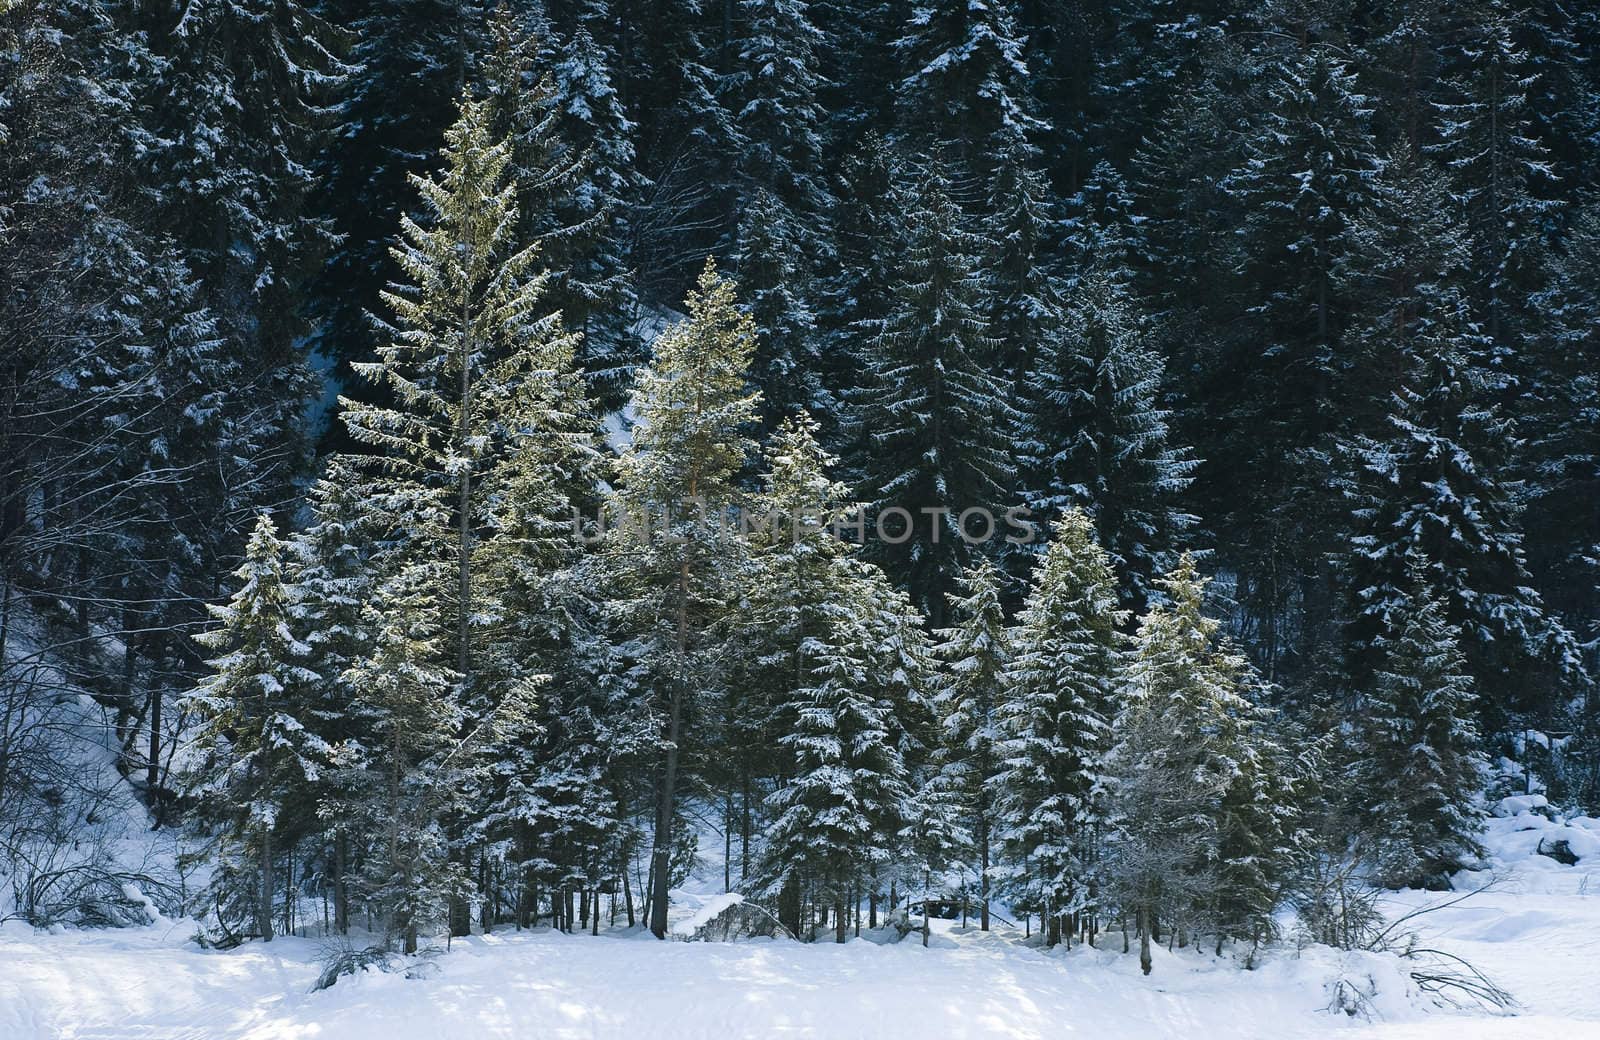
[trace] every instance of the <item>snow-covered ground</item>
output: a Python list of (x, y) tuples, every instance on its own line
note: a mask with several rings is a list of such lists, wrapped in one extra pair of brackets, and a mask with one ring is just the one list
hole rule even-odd
[[(1416, 921), (1429, 943), (1471, 959), (1524, 1005), (1512, 1018), (1434, 1009), (1409, 994), (1395, 959), (1320, 949), (1275, 951), (1254, 972), (1195, 952), (1157, 953), (1154, 975), (1142, 978), (1134, 958), (1096, 949), (1046, 953), (1022, 944), (1017, 933), (962, 931), (943, 921), (931, 947), (856, 940), (843, 944), (659, 942), (637, 933), (591, 936), (509, 932), (468, 938), (407, 976), (371, 971), (313, 994), (324, 942), (287, 937), (226, 952), (202, 950), (188, 941), (190, 926), (169, 920), (140, 929), (38, 933), (14, 922), (0, 928), (0, 1036), (8, 1040), (139, 1040), (501, 1038), (697, 1037), (948, 1038), (982, 1037), (1283, 1038), (1342, 1035), (1369, 1040), (1505, 1040), (1600, 1037), (1600, 858), (1600, 820), (1557, 825), (1514, 805), (1490, 826), (1496, 881), (1488, 891)], [(1377, 1014), (1368, 1022), (1325, 1012), (1327, 982), (1340, 973), (1377, 981)], [(683, 932), (729, 903), (728, 898), (685, 895), (678, 909)], [(1538, 840), (1564, 836), (1588, 860), (1570, 868), (1533, 853)], [(1390, 902), (1395, 914), (1452, 896), (1404, 892)], [(1487, 873), (1460, 877), (1464, 889), (1489, 881)]]

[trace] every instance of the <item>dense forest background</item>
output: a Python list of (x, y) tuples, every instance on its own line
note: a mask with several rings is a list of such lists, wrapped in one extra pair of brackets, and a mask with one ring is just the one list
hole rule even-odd
[[(738, 699), (779, 688), (775, 631), (805, 644), (808, 582), (828, 581), (900, 635), (855, 633), (917, 661), (824, 660), (899, 682), (944, 654), (952, 679), (896, 702), (906, 770), (949, 718), (972, 749), (998, 709), (970, 707), (971, 671), (1024, 666), (984, 659), (985, 633), (1014, 625), (1048, 643), (1049, 618), (1080, 609), (1127, 635), (1152, 615), (1209, 638), (1194, 567), (1212, 576), (1203, 607), (1248, 660), (1207, 661), (1312, 743), (1351, 744), (1405, 652), (1446, 723), (1472, 729), (1488, 760), (1571, 803), (1600, 806), (1600, 267), (1600, 12), (1577, 0), (911, 3), (894, 0), (438, 0), (5, 0), (0, 11), (0, 674), (0, 813), (38, 830), (42, 787), (6, 781), (49, 760), (36, 705), (63, 689), (88, 690), (109, 712), (118, 759), (161, 825), (194, 816), (242, 836), (248, 860), (338, 879), (379, 861), (377, 767), (323, 754), (359, 730), (400, 750), (402, 710), (419, 710), (406, 767), (479, 757), (470, 810), (436, 790), (414, 835), (389, 834), (387, 872), (366, 894), (396, 907), (401, 888), (464, 914), (464, 884), (527, 907), (561, 891), (565, 920), (655, 834), (649, 894), (664, 890), (678, 749), (690, 791), (745, 849), (813, 845), (783, 830), (806, 757), (774, 764), (775, 739), (807, 719)], [(531, 598), (469, 612), (467, 531), (553, 545), (552, 516), (655, 487), (680, 462), (716, 486), (910, 508), (1027, 505), (1041, 521), (1068, 514), (1051, 544), (1101, 545), (1110, 578), (1066, 560), (1049, 580), (1116, 595), (1091, 608), (1046, 584), (1041, 549), (945, 538), (865, 545), (845, 582), (826, 548), (792, 561), (797, 592), (744, 630), (708, 608), (734, 581), (705, 559), (706, 585), (675, 593), (697, 618), (659, 632), (681, 559), (592, 560), (495, 554), (472, 571)], [(182, 752), (184, 734), (238, 726), (207, 663), (208, 606), (236, 598), (222, 652), (248, 643), (238, 598), (281, 572), (327, 609), (278, 649), (339, 659), (290, 667), (379, 690), (410, 655), (448, 665), (368, 711), (322, 705), (261, 742), (324, 761), (246, 823), (219, 823)], [(413, 494), (467, 414), (415, 389), (449, 382), (448, 352), (426, 359), (454, 280), (489, 286), (475, 365), (503, 384), (474, 452), (515, 424), (498, 409), (527, 392), (569, 449), (506, 450), (498, 500), (540, 494), (545, 525)], [(443, 544), (458, 526), (459, 577), (407, 573), (349, 592), (405, 527)], [(599, 430), (634, 394), (655, 430), (612, 478)], [(805, 868), (832, 901), (903, 851), (875, 846)], [(726, 398), (721, 446), (668, 405), (686, 371)], [(514, 635), (558, 664), (531, 676), (467, 645), (505, 647), (508, 616), (538, 619)], [(500, 739), (499, 752), (463, 741), (524, 685), (543, 691)], [(395, 616), (438, 611), (437, 633), (351, 620), (376, 601)], [(399, 844), (433, 842), (447, 875), (392, 861)], [(1036, 913), (1090, 905), (1060, 886), (1027, 889)], [(1260, 900), (1213, 918), (1220, 934), (1249, 937)], [(531, 391), (507, 369), (582, 371)], [(540, 583), (558, 568), (604, 602)], [(791, 900), (795, 875), (773, 867), (761, 882)], [(401, 459), (374, 485), (372, 453)], [(908, 845), (944, 849), (928, 824)], [(703, 446), (710, 468), (668, 455)], [(429, 687), (452, 707), (415, 709)]]

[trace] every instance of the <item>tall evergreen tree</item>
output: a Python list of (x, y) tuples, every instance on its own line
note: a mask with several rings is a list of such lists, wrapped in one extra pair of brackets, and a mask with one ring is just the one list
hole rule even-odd
[(613, 537), (619, 607), (633, 623), (660, 733), (660, 771), (656, 779), (654, 844), (651, 859), (649, 928), (660, 938), (665, 934), (682, 751), (699, 721), (695, 691), (716, 689), (716, 656), (708, 634), (722, 620), (724, 593), (734, 574), (738, 541), (722, 535), (728, 509), (744, 497), (736, 479), (754, 447), (746, 432), (755, 417), (758, 400), (746, 381), (756, 339), (751, 320), (737, 309), (733, 285), (721, 278), (708, 259), (697, 288), (687, 296), (688, 317), (656, 339), (651, 364), (641, 371), (635, 398), (637, 422), (631, 444), (619, 462), (618, 489), (613, 506), (633, 526)]
[(802, 409), (831, 417), (837, 408), (823, 382), (822, 355), (811, 297), (815, 294), (815, 235), (810, 250), (796, 235), (796, 222), (771, 193), (761, 190), (751, 199), (737, 232), (734, 261), (741, 285), (746, 287), (750, 314), (757, 327), (759, 348), (752, 376), (761, 393), (768, 426)]
[[(583, 475), (593, 449), (588, 443), (589, 409), (573, 367), (575, 341), (556, 315), (541, 312), (550, 275), (535, 269), (538, 244), (517, 245), (518, 219), (510, 142), (491, 137), (489, 102), (466, 100), (446, 139), (444, 172), (436, 179), (414, 178), (430, 214), (425, 224), (403, 218), (404, 241), (395, 254), (408, 279), (383, 296), (396, 317), (378, 360), (353, 366), (393, 395), (394, 405), (365, 404), (341, 397), (351, 438), (376, 450), (354, 460), (369, 472), (371, 491), (391, 509), (388, 556), (415, 575), (450, 575), (449, 585), (433, 595), (450, 624), (450, 666), (458, 682), (458, 708), (476, 728), (524, 691), (516, 668), (496, 670), (488, 659), (497, 643), (484, 639), (503, 608), (484, 555), (513, 548), (490, 547), (500, 526), (535, 516), (548, 526), (565, 514), (564, 502), (592, 492)], [(460, 935), (468, 928), (465, 903), (455, 904), (451, 928)], [(459, 839), (466, 822), (453, 821), (451, 833)]]
[(1488, 765), (1478, 748), (1472, 680), (1441, 600), (1428, 588), (1424, 560), (1414, 559), (1410, 568), (1407, 609), (1394, 611), (1391, 628), (1378, 641), (1383, 661), (1363, 699), (1361, 789), (1367, 795), (1364, 810), (1375, 840), (1372, 852), (1381, 880), (1394, 886), (1439, 885), (1446, 873), (1464, 866), (1482, 852), (1477, 840), (1483, 812), (1478, 803)]
[[(1316, 46), (1275, 66), (1268, 88), (1267, 109), (1247, 141), (1245, 160), (1224, 185), (1245, 224), (1238, 235), (1232, 290), (1236, 315), (1211, 380), (1200, 387), (1209, 416), (1225, 415), (1195, 447), (1205, 461), (1195, 475), (1207, 516), (1230, 533), (1229, 563), (1239, 572), (1241, 604), (1259, 627), (1270, 677), (1327, 628), (1331, 610), (1327, 571), (1318, 563), (1331, 547), (1327, 520), (1338, 513), (1325, 477), (1331, 430), (1348, 397), (1339, 355), (1348, 310), (1334, 292), (1333, 277), (1347, 223), (1365, 202), (1376, 159), (1369, 128), (1370, 108), (1348, 67), (1326, 47)], [(1296, 603), (1303, 619), (1297, 631), (1272, 631)]]
[(997, 514), (1005, 507), (1014, 469), (1005, 448), (1014, 416), (1002, 382), (992, 371), (997, 348), (985, 322), (982, 280), (977, 270), (978, 243), (965, 225), (938, 164), (933, 164), (909, 201), (913, 207), (910, 241), (897, 276), (892, 311), (875, 329), (870, 365), (856, 420), (862, 433), (864, 457), (856, 464), (870, 517), (883, 526), (885, 510), (904, 510), (911, 524), (891, 519), (871, 548), (872, 556), (908, 585), (914, 600), (937, 627), (943, 627), (945, 600), (959, 571), (974, 555), (956, 527), (962, 510), (984, 506)]
[(195, 741), (204, 756), (189, 789), (201, 804), (200, 818), (215, 828), (218, 869), (213, 882), (218, 928), (229, 938), (242, 923), (266, 942), (273, 938), (274, 836), (297, 825), (286, 813), (297, 787), (317, 780), (329, 748), (306, 724), (307, 692), (317, 677), (304, 663), (311, 649), (294, 633), (290, 588), (285, 584), (283, 547), (269, 518), (263, 513), (252, 534), (242, 563), (234, 576), (241, 583), (227, 606), (211, 608), (219, 626), (200, 637), (201, 643), (221, 653), (209, 663), (214, 671), (189, 700), (204, 720)]
[(1110, 744), (1109, 719), (1114, 715), (1119, 658), (1117, 629), (1122, 620), (1110, 558), (1095, 542), (1091, 521), (1081, 510), (1064, 513), (1035, 574), (1027, 600), (1011, 636), (1014, 658), (1007, 671), (1000, 709), (1000, 772), (992, 779), (1006, 864), (1002, 887), (1016, 903), (1040, 915), (1048, 944), (1059, 942), (1064, 918), (1096, 908), (1098, 842), (1106, 819), (1101, 762)]
[(971, 832), (977, 855), (976, 869), (980, 907), (980, 929), (987, 931), (990, 923), (991, 857), (994, 843), (995, 821), (993, 789), (1001, 758), (997, 745), (1001, 738), (998, 714), (1006, 670), (1010, 667), (1013, 654), (1002, 597), (1002, 576), (987, 560), (980, 560), (976, 567), (962, 576), (960, 594), (951, 605), (957, 624), (937, 634), (944, 640), (935, 648), (947, 670), (938, 707), (963, 816), (971, 820)]
[(1162, 583), (1167, 605), (1157, 606), (1140, 623), (1107, 766), (1110, 814), (1104, 875), (1110, 896), (1134, 922), (1140, 941), (1142, 971), (1151, 971), (1149, 943), (1156, 918), (1170, 928), (1213, 928), (1220, 946), (1225, 937), (1262, 938), (1269, 928), (1278, 883), (1293, 862), (1294, 806), (1284, 802), (1292, 788), (1281, 776), (1282, 753), (1265, 730), (1266, 717), (1246, 695), (1255, 679), (1247, 659), (1218, 640), (1219, 623), (1202, 612), (1203, 583), (1187, 553)]
[(1023, 37), (1007, 0), (972, 0), (963, 4), (914, 4), (899, 39), (894, 44), (903, 74), (896, 94), (903, 106), (902, 125), (918, 142), (946, 144), (963, 172), (982, 181), (994, 172), (998, 160), (1035, 152), (1031, 137), (1048, 129), (1036, 113)]
[(298, 306), (302, 291), (332, 240), (328, 224), (308, 211), (308, 196), (314, 184), (312, 164), (326, 141), (347, 67), (337, 57), (337, 33), (306, 2), (239, 1), (205, 5), (153, 3), (139, 7), (136, 23), (163, 65), (147, 101), (153, 126), (142, 150), (141, 173), (153, 187), (151, 198), (200, 281), (202, 295), (233, 355), (241, 361), (261, 400), (272, 399), (278, 410), (271, 435), (280, 444), (295, 446), (309, 381), (296, 341), (305, 332)]
[(1352, 674), (1359, 683), (1372, 672), (1376, 635), (1396, 629), (1398, 612), (1410, 608), (1408, 571), (1418, 559), (1452, 623), (1461, 627), (1462, 647), (1481, 695), (1486, 729), (1493, 733), (1515, 718), (1544, 720), (1582, 671), (1571, 635), (1547, 613), (1539, 594), (1529, 586), (1516, 501), (1499, 477), (1515, 444), (1511, 429), (1492, 401), (1499, 379), (1483, 360), (1492, 349), (1457, 299), (1454, 310), (1430, 311), (1404, 346), (1404, 372), (1382, 434), (1355, 439), (1348, 448), (1360, 469), (1354, 489), (1356, 529), (1344, 579), (1354, 600), (1348, 634), (1353, 651)]
[(441, 563), (406, 561), (385, 578), (364, 610), (364, 621), (373, 633), (371, 647), (349, 670), (343, 680), (358, 693), (349, 710), (370, 727), (336, 746), (333, 753), (335, 795), (328, 812), (357, 833), (362, 849), (361, 894), (378, 912), (387, 944), (399, 940), (405, 953), (415, 953), (424, 929), (447, 917), (446, 907), (464, 897), (465, 879), (460, 865), (452, 859), (449, 839), (442, 823), (467, 790), (458, 737), (466, 721), (455, 693), (459, 677), (445, 665), (447, 639), (438, 592), (448, 571)]
[(912, 792), (897, 736), (898, 727), (891, 702), (880, 695), (875, 680), (877, 656), (862, 614), (875, 608), (871, 600), (851, 593), (851, 585), (860, 590), (859, 579), (834, 595), (824, 608), (825, 627), (805, 641), (805, 681), (776, 711), (786, 755), (786, 781), (766, 801), (773, 820), (766, 833), (766, 874), (775, 888), (798, 883), (811, 889), (811, 899), (834, 910), (837, 941), (845, 941), (846, 908), (871, 870), (892, 860), (902, 822), (907, 818)]
[(1197, 463), (1170, 441), (1167, 411), (1160, 406), (1163, 365), (1146, 343), (1150, 327), (1113, 274), (1095, 266), (1080, 278), (1071, 300), (1024, 384), (1027, 421), (1026, 480), (1034, 508), (1047, 516), (1068, 508), (1085, 508), (1094, 519), (1098, 540), (1110, 555), (1117, 573), (1123, 606), (1137, 612), (1150, 601), (1155, 579), (1172, 567), (1176, 552), (1197, 520), (1179, 505)]
[(1464, 212), (1473, 247), (1473, 301), (1484, 330), (1502, 354), (1501, 363), (1512, 362), (1537, 329), (1537, 319), (1524, 302), (1540, 287), (1545, 247), (1555, 219), (1552, 201), (1554, 179), (1549, 156), (1532, 132), (1528, 109), (1528, 92), (1535, 79), (1525, 51), (1515, 40), (1515, 17), (1499, 0), (1488, 0), (1483, 5), (1456, 12), (1455, 45), (1448, 48), (1444, 62), (1445, 98), (1439, 105), (1438, 143), (1431, 148), (1450, 171), (1457, 198)]

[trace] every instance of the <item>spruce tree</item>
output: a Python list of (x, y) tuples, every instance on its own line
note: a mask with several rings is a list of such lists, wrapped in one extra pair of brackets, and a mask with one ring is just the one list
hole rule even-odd
[(1543, 285), (1544, 252), (1553, 221), (1554, 178), (1549, 155), (1533, 135), (1527, 96), (1535, 78), (1527, 53), (1516, 39), (1518, 17), (1496, 0), (1456, 11), (1455, 43), (1444, 55), (1444, 98), (1438, 105), (1437, 143), (1428, 149), (1445, 165), (1466, 220), (1472, 247), (1473, 303), (1483, 328), (1505, 360), (1513, 363), (1539, 331), (1539, 318), (1526, 305)]
[(1063, 919), (1096, 908), (1098, 843), (1105, 816), (1101, 762), (1109, 746), (1109, 720), (1114, 712), (1119, 658), (1117, 629), (1122, 620), (1110, 558), (1096, 543), (1090, 518), (1080, 510), (1063, 514), (1032, 579), (1029, 595), (1010, 637), (1014, 657), (1006, 673), (999, 713), (1001, 734), (999, 772), (992, 780), (1005, 862), (1002, 887), (1014, 903), (1040, 915), (1049, 945), (1060, 941)]
[(1247, 659), (1218, 639), (1220, 623), (1202, 613), (1203, 583), (1187, 553), (1161, 584), (1167, 602), (1143, 617), (1129, 662), (1107, 768), (1109, 810), (1104, 875), (1109, 897), (1134, 924), (1140, 939), (1142, 971), (1150, 972), (1149, 944), (1157, 917), (1165, 927), (1194, 931), (1210, 926), (1220, 947), (1224, 938), (1266, 938), (1278, 883), (1295, 860), (1295, 808), (1286, 797), (1295, 788), (1284, 780), (1284, 755), (1267, 730), (1267, 717), (1247, 695), (1256, 681)]
[[(566, 503), (593, 493), (589, 407), (574, 369), (575, 339), (545, 307), (550, 273), (536, 269), (538, 243), (518, 245), (517, 183), (511, 178), (512, 144), (490, 135), (491, 103), (464, 99), (458, 120), (446, 136), (445, 169), (437, 178), (414, 178), (430, 216), (422, 223), (403, 218), (404, 240), (394, 255), (408, 279), (383, 295), (394, 316), (377, 361), (356, 363), (355, 370), (389, 392), (393, 405), (367, 404), (341, 397), (344, 421), (353, 440), (376, 450), (352, 458), (368, 475), (370, 493), (391, 512), (384, 555), (390, 568), (450, 580), (433, 594), (450, 626), (448, 653), (459, 707), (476, 731), (505, 705), (511, 710), (527, 692), (517, 669), (539, 670), (534, 660), (505, 668), (507, 646), (492, 629), (503, 615), (504, 574), (494, 574), (489, 563), (521, 552), (499, 536), (503, 527), (536, 519), (546, 527), (565, 518)], [(456, 903), (451, 924), (457, 935), (467, 930), (466, 903)], [(467, 820), (450, 821), (451, 840), (466, 841)]]
[(737, 231), (734, 261), (739, 279), (747, 294), (749, 312), (758, 330), (758, 351), (753, 368), (753, 379), (761, 393), (766, 425), (771, 426), (801, 410), (832, 417), (837, 408), (823, 382), (822, 360), (815, 313), (810, 298), (814, 293), (815, 237), (809, 245), (797, 235), (795, 220), (769, 191), (761, 190), (753, 196)]
[(1346, 631), (1352, 655), (1349, 668), (1356, 682), (1363, 683), (1376, 666), (1376, 638), (1396, 626), (1399, 613), (1410, 606), (1408, 570), (1419, 559), (1451, 622), (1461, 628), (1463, 649), (1478, 687), (1485, 729), (1493, 733), (1518, 719), (1542, 721), (1582, 671), (1572, 636), (1547, 611), (1527, 575), (1517, 502), (1501, 478), (1516, 443), (1508, 423), (1493, 402), (1500, 379), (1484, 359), (1493, 349), (1466, 312), (1465, 301), (1456, 297), (1453, 310), (1431, 311), (1405, 345), (1401, 362), (1405, 367), (1382, 434), (1352, 440), (1347, 449), (1356, 468), (1354, 534), (1345, 562), (1352, 617)]
[(1003, 577), (986, 559), (960, 578), (960, 595), (951, 603), (956, 625), (937, 634), (943, 639), (936, 649), (946, 671), (937, 706), (962, 816), (971, 821), (971, 832), (975, 846), (981, 929), (987, 931), (990, 923), (991, 858), (996, 820), (992, 803), (994, 782), (999, 766), (1000, 721), (998, 715), (1006, 673), (1012, 662), (1013, 651), (1002, 596)]
[(1477, 839), (1483, 813), (1479, 801), (1488, 765), (1478, 748), (1473, 683), (1442, 602), (1428, 586), (1424, 561), (1414, 558), (1409, 573), (1408, 603), (1392, 615), (1392, 627), (1378, 640), (1383, 662), (1362, 699), (1360, 790), (1366, 795), (1362, 808), (1373, 843), (1370, 849), (1380, 880), (1394, 887), (1447, 884), (1446, 875), (1473, 861), (1482, 851)]
[(1172, 445), (1167, 412), (1160, 404), (1164, 372), (1160, 357), (1149, 347), (1150, 326), (1113, 273), (1096, 266), (1083, 274), (1029, 377), (1023, 380), (1027, 430), (1024, 464), (1031, 505), (1044, 516), (1082, 507), (1093, 517), (1098, 541), (1109, 553), (1118, 577), (1123, 607), (1138, 612), (1151, 600), (1155, 579), (1171, 568), (1177, 551), (1197, 521), (1180, 504), (1197, 465), (1186, 450)]
[(286, 452), (301, 451), (299, 418), (310, 380), (296, 342), (305, 331), (298, 305), (303, 290), (333, 240), (330, 226), (311, 212), (312, 164), (328, 139), (347, 68), (335, 53), (341, 49), (337, 31), (308, 3), (255, 0), (199, 5), (159, 2), (139, 5), (129, 28), (148, 42), (161, 66), (147, 98), (149, 130), (140, 150), (140, 180), (152, 186), (149, 199), (181, 249), (231, 353), (256, 383), (258, 398), (276, 405), (271, 437)]
[(861, 615), (874, 607), (869, 599), (852, 594), (848, 584), (826, 605), (825, 628), (806, 639), (805, 682), (776, 710), (786, 755), (786, 781), (766, 801), (773, 821), (767, 830), (765, 875), (773, 892), (793, 884), (803, 885), (814, 901), (835, 911), (837, 941), (844, 941), (845, 908), (871, 870), (890, 861), (913, 793), (899, 746), (893, 707), (877, 690), (875, 649)]
[[(310, 521), (292, 542), (295, 596), (292, 616), (309, 649), (306, 664), (318, 677), (307, 707), (306, 727), (331, 747), (368, 735), (373, 720), (358, 711), (359, 692), (349, 685), (351, 669), (371, 652), (374, 635), (367, 607), (383, 577), (382, 540), (390, 533), (382, 528), (385, 511), (368, 496), (369, 486), (349, 460), (335, 456), (309, 492)], [(333, 892), (334, 928), (342, 934), (348, 931), (356, 861), (358, 831), (337, 810), (343, 799), (332, 770), (325, 770), (313, 789), (314, 811), (331, 847), (325, 849)]]
[(335, 794), (328, 811), (356, 833), (361, 847), (361, 895), (377, 909), (387, 943), (401, 942), (404, 953), (416, 953), (424, 929), (447, 917), (446, 906), (464, 897), (465, 881), (460, 865), (452, 861), (450, 842), (441, 822), (467, 791), (458, 737), (467, 721), (454, 693), (460, 678), (444, 664), (447, 638), (438, 594), (448, 569), (439, 562), (405, 562), (384, 579), (365, 608), (363, 621), (373, 634), (371, 646), (348, 670), (343, 681), (357, 693), (349, 708), (352, 715), (367, 722), (367, 728), (333, 748)]
[(822, 110), (816, 98), (823, 82), (818, 62), (826, 41), (810, 20), (807, 0), (740, 0), (743, 25), (736, 68), (728, 87), (735, 102), (732, 113), (738, 154), (736, 175), (741, 183), (741, 215), (758, 201), (758, 192), (766, 192), (768, 212), (802, 238), (809, 259), (815, 260), (814, 247), (827, 239), (824, 223), (832, 211), (832, 199), (823, 176)]
[(785, 421), (766, 448), (767, 467), (761, 492), (754, 500), (749, 518), (747, 571), (740, 575), (741, 607), (729, 624), (730, 655), (734, 662), (723, 713), (723, 742), (728, 754), (713, 764), (730, 791), (736, 787), (741, 796), (741, 873), (751, 874), (748, 862), (756, 790), (776, 772), (770, 752), (781, 731), (777, 713), (791, 709), (798, 690), (807, 685), (811, 646), (826, 626), (846, 559), (857, 550), (834, 531), (842, 522), (846, 489), (828, 472), (837, 462), (817, 443), (818, 423), (802, 413)]
[(198, 637), (201, 644), (220, 653), (208, 663), (215, 673), (200, 684), (188, 703), (204, 719), (194, 741), (204, 756), (190, 783), (190, 793), (201, 803), (199, 818), (214, 828), (218, 868), (213, 883), (218, 926), (228, 938), (242, 922), (266, 942), (273, 938), (274, 837), (299, 823), (285, 817), (298, 787), (317, 781), (329, 748), (307, 725), (308, 692), (319, 677), (304, 664), (311, 650), (295, 633), (291, 588), (285, 583), (283, 546), (269, 517), (262, 513), (249, 540), (244, 560), (233, 576), (241, 583), (226, 606), (210, 608), (218, 627)]
[(1551, 334), (1538, 340), (1537, 378), (1528, 388), (1521, 419), (1528, 505), (1525, 517), (1530, 569), (1551, 607), (1559, 609), (1583, 642), (1600, 635), (1600, 471), (1600, 289), (1600, 209), (1592, 200), (1577, 213), (1559, 252), (1551, 258), (1550, 288), (1539, 303), (1549, 320)]
[(719, 276), (709, 259), (687, 301), (688, 317), (657, 337), (651, 363), (640, 372), (634, 404), (637, 421), (631, 443), (618, 463), (618, 485), (612, 508), (630, 525), (610, 537), (620, 609), (632, 623), (660, 735), (660, 771), (656, 780), (654, 846), (652, 851), (649, 926), (659, 938), (665, 935), (681, 759), (685, 741), (693, 737), (701, 708), (694, 691), (716, 689), (716, 655), (708, 633), (723, 618), (725, 591), (737, 564), (739, 543), (722, 535), (728, 509), (744, 497), (736, 479), (754, 447), (746, 432), (755, 418), (759, 397), (749, 389), (747, 373), (755, 347), (753, 323), (738, 310), (733, 285)]
[(1368, 182), (1378, 163), (1370, 130), (1371, 109), (1348, 66), (1327, 47), (1314, 46), (1271, 69), (1265, 111), (1245, 143), (1245, 160), (1222, 185), (1242, 224), (1232, 262), (1231, 297), (1222, 356), (1215, 361), (1216, 383), (1202, 386), (1208, 423), (1196, 451), (1206, 460), (1203, 510), (1230, 533), (1229, 563), (1239, 574), (1241, 604), (1264, 628), (1289, 612), (1291, 599), (1299, 599), (1300, 632), (1267, 632), (1269, 676), (1292, 664), (1303, 640), (1320, 638), (1329, 625), (1332, 608), (1328, 570), (1319, 563), (1331, 547), (1328, 519), (1337, 515), (1337, 502), (1325, 478), (1331, 433), (1349, 394), (1340, 358), (1348, 307), (1334, 292), (1333, 277), (1348, 222), (1366, 202)]
[[(909, 587), (913, 600), (937, 627), (943, 627), (945, 600), (960, 569), (976, 555), (957, 528), (963, 510), (986, 507), (997, 517), (1006, 507), (1014, 470), (1007, 447), (1014, 414), (1003, 380), (993, 372), (997, 348), (986, 323), (983, 282), (977, 268), (980, 245), (966, 227), (939, 164), (933, 163), (908, 201), (912, 207), (909, 242), (896, 277), (891, 310), (874, 328), (869, 367), (854, 421), (860, 432), (860, 494), (868, 504), (869, 518), (883, 527), (869, 554)], [(890, 509), (906, 510), (897, 518), (883, 518)]]
[(921, 145), (944, 142), (964, 173), (986, 183), (1000, 160), (1036, 152), (1030, 138), (1048, 129), (1036, 112), (1023, 36), (1005, 0), (972, 0), (964, 4), (930, 4), (913, 6), (895, 47), (902, 74), (896, 95), (904, 107), (903, 124)]
[(454, 668), (468, 687), (473, 681), (472, 627), (478, 615), (473, 564), (475, 545), (488, 519), (496, 468), (518, 437), (571, 436), (574, 421), (569, 374), (574, 343), (556, 316), (537, 312), (549, 276), (535, 270), (536, 246), (512, 247), (516, 227), (515, 186), (508, 178), (510, 147), (489, 137), (487, 102), (467, 100), (446, 138), (445, 171), (440, 177), (413, 180), (431, 215), (426, 225), (403, 218), (404, 244), (394, 252), (408, 280), (383, 295), (395, 316), (377, 361), (357, 363), (356, 371), (391, 391), (393, 406), (370, 405), (342, 397), (343, 419), (353, 439), (378, 451), (357, 459), (382, 475), (390, 493), (429, 498), (450, 513), (447, 527), (404, 532), (418, 559), (451, 559), (454, 575), (449, 603)]
[[(860, 371), (870, 354), (866, 348), (878, 324), (888, 316), (893, 302), (894, 269), (904, 246), (904, 223), (898, 191), (902, 164), (880, 134), (868, 133), (841, 158), (835, 193), (839, 199), (832, 224), (834, 265), (825, 272), (818, 308), (819, 332), (823, 341), (820, 370), (825, 387), (840, 404), (840, 411), (848, 411), (848, 392), (860, 388)], [(850, 460), (859, 454), (843, 431), (835, 431), (829, 445)]]
[(985, 208), (987, 226), (991, 229), (984, 258), (989, 331), (999, 346), (998, 369), (1011, 379), (1020, 379), (1039, 358), (1050, 329), (1058, 323), (1061, 306), (1057, 272), (1047, 260), (1058, 219), (1048, 186), (1025, 155), (1011, 155), (1002, 162), (990, 186)]

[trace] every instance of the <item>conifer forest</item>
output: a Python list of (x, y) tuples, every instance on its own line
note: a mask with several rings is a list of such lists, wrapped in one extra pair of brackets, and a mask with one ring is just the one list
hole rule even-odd
[[(1052, 1036), (1064, 1020), (1109, 1036), (1295, 1036), (1413, 1021), (1456, 1037), (1578, 1036), (1600, 1024), (1593, 982), (1550, 983), (1600, 959), (1600, 911), (1583, 901), (1600, 849), (1600, 5), (1561, 0), (0, 0), (0, 1036), (292, 1036), (297, 1014), (339, 1036)], [(289, 997), (224, 986), (199, 963), (287, 973)], [(146, 1002), (110, 965), (129, 948), (151, 959)]]

